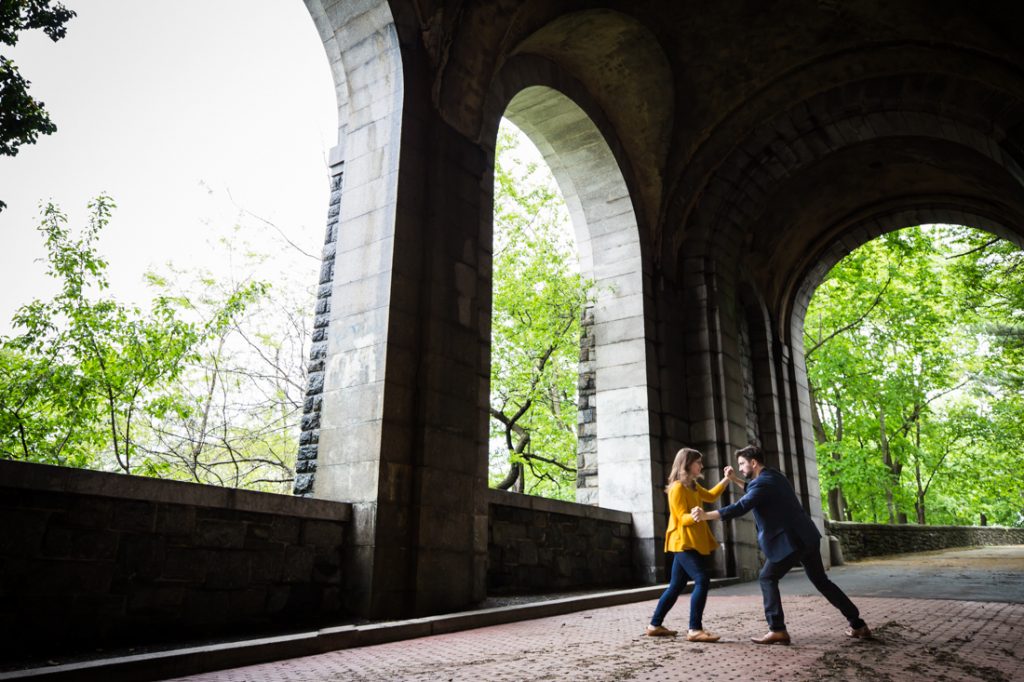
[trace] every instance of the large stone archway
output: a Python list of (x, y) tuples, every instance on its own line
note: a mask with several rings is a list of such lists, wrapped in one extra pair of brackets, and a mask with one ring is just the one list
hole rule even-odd
[[(337, 158), (344, 167), (327, 328), (321, 419), (313, 495), (353, 501), (356, 530), (354, 609), (378, 615), (427, 613), (464, 606), (482, 598), (486, 563), (486, 463), (490, 266), (490, 172), (496, 123), (505, 110), (544, 145), (588, 235), (594, 272), (626, 262), (640, 303), (620, 320), (608, 319), (607, 334), (623, 333), (631, 355), (606, 376), (629, 377), (622, 400), (597, 404), (629, 425), (620, 456), (599, 451), (601, 502), (633, 512), (639, 580), (657, 580), (664, 499), (658, 493), (665, 459), (683, 443), (702, 449), (715, 468), (754, 436), (794, 483), (811, 515), (822, 520), (800, 331), (810, 290), (838, 257), (895, 223), (945, 221), (997, 226), (1019, 240), (1024, 230), (1024, 53), (1014, 31), (1024, 20), (1018, 4), (944, 5), (918, 0), (892, 5), (798, 1), (770, 8), (729, 1), (694, 12), (676, 2), (608, 2), (599, 10), (580, 11), (577, 3), (335, 2), (308, 0), (334, 64), (347, 120)], [(758, 564), (751, 521), (741, 520), (720, 531), (732, 551), (717, 570), (750, 578)], [(635, 225), (636, 242), (604, 248), (592, 228), (601, 222)], [(612, 186), (600, 183), (601, 167), (622, 173)]]

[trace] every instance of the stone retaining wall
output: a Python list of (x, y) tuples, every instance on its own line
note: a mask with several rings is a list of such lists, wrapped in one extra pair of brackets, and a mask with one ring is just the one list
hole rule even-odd
[(632, 546), (632, 519), (629, 513), (489, 489), (488, 530), (489, 534), (487, 582), (488, 594), (545, 592), (631, 585), (635, 583), (631, 564)]
[(5, 655), (55, 654), (102, 646), (122, 646), (130, 643), (187, 641), (217, 635), (235, 635), (334, 620), (341, 615), (341, 550), (351, 512), (348, 504), (121, 475), (0, 460), (0, 627)]
[(841, 522), (827, 522), (828, 532), (839, 539), (844, 560), (855, 560), (875, 556), (938, 550), (947, 548), (991, 545), (1024, 544), (1024, 528), (1009, 528), (994, 526), (979, 527), (969, 526), (939, 526), (864, 524)]

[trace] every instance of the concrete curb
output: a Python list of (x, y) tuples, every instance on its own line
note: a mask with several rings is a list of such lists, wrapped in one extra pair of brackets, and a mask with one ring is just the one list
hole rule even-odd
[[(407, 620), (325, 628), (315, 631), (90, 661), (0, 673), (0, 680), (91, 681), (101, 679), (111, 682), (146, 682), (317, 654), (342, 649), (386, 643), (477, 628), (656, 599), (665, 588), (665, 584), (495, 608), (475, 610)], [(740, 583), (737, 578), (712, 579), (712, 588)]]

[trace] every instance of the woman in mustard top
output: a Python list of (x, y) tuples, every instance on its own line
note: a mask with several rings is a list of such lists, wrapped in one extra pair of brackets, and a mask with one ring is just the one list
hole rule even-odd
[(703, 456), (699, 451), (684, 447), (676, 454), (668, 479), (666, 490), (670, 512), (670, 518), (665, 537), (665, 551), (673, 554), (670, 583), (660, 598), (646, 632), (647, 636), (671, 636), (678, 633), (661, 625), (688, 581), (693, 579), (694, 585), (690, 602), (688, 641), (715, 642), (719, 637), (703, 629), (702, 618), (709, 586), (707, 558), (718, 545), (706, 521), (696, 521), (689, 511), (694, 507), (717, 500), (728, 486), (731, 467), (727, 467), (723, 479), (709, 491), (697, 483), (703, 472)]

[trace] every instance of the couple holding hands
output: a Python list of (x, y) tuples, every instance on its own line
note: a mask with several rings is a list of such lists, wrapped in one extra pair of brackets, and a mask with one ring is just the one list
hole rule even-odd
[[(764, 454), (755, 445), (736, 451), (737, 465), (746, 482), (729, 466), (724, 467), (724, 478), (709, 491), (697, 483), (703, 472), (703, 455), (697, 450), (683, 447), (675, 457), (665, 488), (671, 513), (665, 538), (665, 551), (673, 555), (670, 583), (660, 598), (645, 634), (649, 636), (674, 636), (676, 631), (665, 628), (662, 623), (688, 581), (693, 580), (687, 640), (697, 642), (716, 642), (721, 637), (704, 630), (702, 620), (709, 584), (707, 560), (718, 544), (706, 522), (717, 519), (730, 520), (752, 511), (758, 531), (758, 541), (766, 560), (759, 577), (769, 631), (766, 635), (750, 639), (755, 643), (789, 645), (791, 641), (786, 629), (778, 582), (793, 567), (801, 563), (810, 582), (849, 622), (847, 637), (871, 638), (870, 629), (860, 617), (858, 609), (841, 589), (827, 578), (819, 550), (821, 535), (800, 503), (789, 482), (781, 472), (765, 466)], [(718, 500), (731, 481), (746, 488), (742, 499), (717, 511), (705, 511), (701, 504)]]

